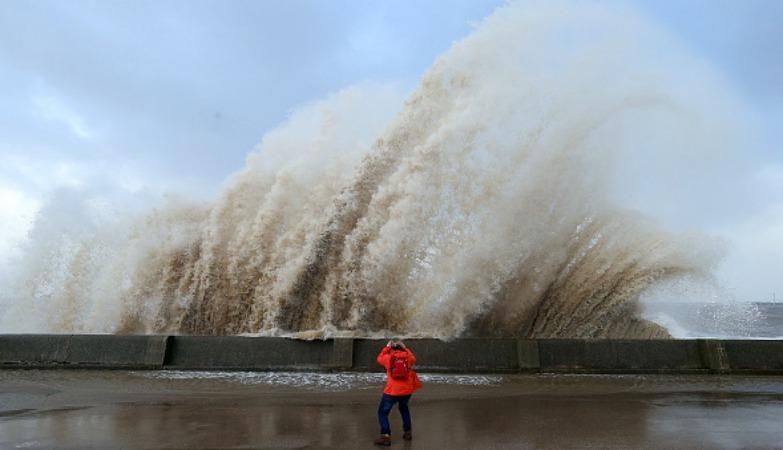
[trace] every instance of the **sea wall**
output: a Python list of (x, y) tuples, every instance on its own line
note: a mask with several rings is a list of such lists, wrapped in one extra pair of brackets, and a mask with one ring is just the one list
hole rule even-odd
[[(377, 371), (375, 359), (385, 340), (343, 338), (307, 341), (282, 338), (257, 337), (68, 335), (0, 335), (0, 368), (89, 368), (112, 369), (249, 370)], [(783, 374), (783, 340), (590, 340), (544, 339), (537, 340), (465, 338), (446, 342), (433, 339), (414, 339), (407, 341), (418, 357), (418, 369), (424, 372), (482, 373), (511, 373), (560, 372), (583, 373), (742, 373)]]

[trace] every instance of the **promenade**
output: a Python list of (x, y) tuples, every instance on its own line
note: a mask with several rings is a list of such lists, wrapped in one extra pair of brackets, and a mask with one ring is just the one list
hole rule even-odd
[[(274, 449), (370, 449), (377, 430), (375, 412), (384, 374), (372, 373), (221, 372), (85, 370), (4, 370), (0, 372), (0, 448), (137, 449)], [(421, 449), (456, 448), (495, 449), (578, 447), (708, 447), (712, 448), (779, 447), (783, 441), (779, 418), (783, 417), (783, 377), (767, 376), (713, 375), (577, 375), (573, 374), (509, 375), (451, 375), (423, 374), (426, 387), (416, 394), (411, 404), (414, 423), (414, 441), (399, 440), (400, 419), (396, 410), (392, 412), (392, 427), (397, 433), (392, 448)]]

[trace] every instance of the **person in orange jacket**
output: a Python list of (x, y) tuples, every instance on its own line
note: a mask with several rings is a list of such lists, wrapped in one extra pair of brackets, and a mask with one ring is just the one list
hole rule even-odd
[(382, 435), (374, 441), (375, 445), (391, 446), (391, 431), (388, 416), (396, 402), (403, 421), (403, 439), (412, 440), (412, 429), (411, 418), (408, 403), (413, 393), (421, 387), (421, 383), (413, 367), (416, 362), (416, 357), (405, 345), (400, 339), (396, 338), (389, 341), (377, 357), (377, 362), (385, 368), (387, 378), (386, 385), (378, 409), (378, 417)]

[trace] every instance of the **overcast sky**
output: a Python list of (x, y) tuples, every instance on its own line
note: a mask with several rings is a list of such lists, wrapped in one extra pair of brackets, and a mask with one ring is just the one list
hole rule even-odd
[[(201, 198), (214, 195), (228, 175), (242, 167), (246, 155), (268, 130), (285, 120), (290, 110), (350, 85), (367, 80), (396, 81), (411, 88), (435, 58), (502, 2), (486, 0), (398, 1), (339, 0), (303, 1), (163, 1), (5, 0), (0, 3), (0, 259), (25, 233), (37, 208), (51, 191), (64, 186), (101, 186), (129, 191), (179, 192)], [(647, 16), (676, 35), (687, 48), (714, 64), (761, 117), (760, 147), (748, 150), (748, 158), (757, 161), (765, 190), (778, 189), (758, 214), (771, 214), (770, 220), (783, 219), (783, 195), (783, 152), (778, 144), (783, 125), (783, 0), (642, 0), (633, 2)], [(753, 227), (746, 223), (727, 223), (715, 227)], [(765, 231), (783, 241), (774, 227)]]

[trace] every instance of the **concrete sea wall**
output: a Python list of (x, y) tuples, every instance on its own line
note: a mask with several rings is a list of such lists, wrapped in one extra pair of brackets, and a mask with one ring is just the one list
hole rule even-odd
[[(343, 338), (310, 341), (262, 337), (66, 335), (0, 335), (0, 368), (59, 368), (253, 370), (374, 371), (378, 369), (375, 359), (385, 340)], [(783, 340), (585, 340), (543, 339), (539, 340), (466, 338), (446, 342), (433, 339), (414, 339), (407, 341), (419, 360), (417, 367), (422, 372), (487, 373), (511, 373), (560, 372), (583, 373), (738, 373), (783, 374)]]

